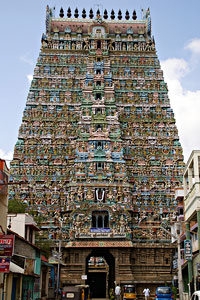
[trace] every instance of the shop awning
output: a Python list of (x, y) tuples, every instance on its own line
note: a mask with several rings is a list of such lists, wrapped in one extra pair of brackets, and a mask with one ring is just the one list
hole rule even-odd
[(20, 267), (11, 261), (10, 264), (10, 272), (24, 274), (24, 269)]

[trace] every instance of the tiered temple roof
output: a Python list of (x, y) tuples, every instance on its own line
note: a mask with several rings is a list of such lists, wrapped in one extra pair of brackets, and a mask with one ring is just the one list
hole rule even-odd
[(28, 203), (29, 208), (39, 217), (40, 225), (48, 238), (57, 241), (62, 223), (63, 241), (77, 243), (84, 239), (92, 241), (101, 240), (124, 242), (124, 244), (139, 241), (165, 241), (171, 239), (162, 230), (175, 216), (176, 202), (174, 196), (174, 187), (181, 184), (183, 168), (183, 157), (173, 112), (170, 106), (167, 88), (156, 52), (154, 39), (151, 34), (151, 21), (149, 9), (143, 12), (143, 20), (137, 20), (136, 12), (130, 15), (126, 12), (124, 21), (120, 12), (117, 19), (113, 10), (110, 21), (104, 10), (104, 19), (97, 10), (96, 17), (91, 10), (88, 19), (84, 10), (81, 19), (77, 9), (73, 18), (68, 8), (67, 16), (62, 8), (59, 17), (54, 17), (54, 10), (47, 6), (46, 21), (46, 32), (42, 35), (41, 48), (27, 100), (11, 167), (11, 181), (19, 184), (11, 185), (9, 197)]

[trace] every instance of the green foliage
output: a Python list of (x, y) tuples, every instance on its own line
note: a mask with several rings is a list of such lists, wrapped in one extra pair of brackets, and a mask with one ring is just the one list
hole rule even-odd
[(8, 205), (8, 213), (24, 213), (26, 212), (27, 204), (25, 204), (15, 199), (11, 200), (9, 200)]
[(177, 295), (178, 291), (176, 287), (172, 286), (172, 288), (171, 288), (174, 296), (174, 300), (178, 299), (177, 298)]
[(51, 254), (51, 248), (53, 245), (53, 243), (51, 239), (50, 241), (46, 235), (46, 232), (44, 233), (40, 231), (36, 233), (35, 241), (35, 245), (40, 248), (41, 251), (44, 256), (48, 258)]
[(33, 217), (35, 222), (36, 222), (39, 227), (40, 227), (40, 225), (44, 219), (45, 218), (41, 216), (43, 215), (37, 214), (39, 213), (35, 210), (31, 209), (30, 211), (29, 209), (29, 214)]

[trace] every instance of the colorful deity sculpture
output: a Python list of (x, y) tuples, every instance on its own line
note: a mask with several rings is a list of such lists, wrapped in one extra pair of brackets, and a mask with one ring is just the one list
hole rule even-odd
[[(10, 181), (15, 184), (10, 185), (9, 199), (15, 199), (28, 203), (28, 209), (40, 216), (40, 228), (48, 232), (51, 239), (56, 242), (58, 236), (57, 231), (60, 225), (59, 220), (64, 217), (65, 221), (62, 226), (63, 238), (66, 242), (84, 238), (93, 240), (97, 237), (110, 239), (149, 240), (167, 238), (156, 229), (149, 234), (141, 225), (168, 222), (175, 211), (174, 190), (175, 186), (180, 185), (184, 165), (182, 151), (178, 136), (173, 112), (170, 106), (167, 90), (155, 48), (155, 41), (151, 35), (150, 16), (148, 12), (141, 21), (103, 20), (99, 14), (97, 19), (60, 18), (59, 23), (47, 7), (46, 31), (42, 38), (41, 48), (27, 100), (11, 167)], [(54, 211), (59, 214), (61, 218), (55, 218)]]

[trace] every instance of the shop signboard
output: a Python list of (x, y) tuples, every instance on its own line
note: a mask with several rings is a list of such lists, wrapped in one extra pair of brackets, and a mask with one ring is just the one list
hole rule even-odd
[(35, 264), (35, 260), (33, 259), (26, 258), (25, 263), (24, 274), (28, 275), (32, 275), (34, 274)]
[(14, 244), (14, 240), (15, 236), (13, 235), (0, 235), (0, 257), (11, 257), (13, 254)]
[(109, 233), (111, 231), (110, 228), (92, 228), (91, 227), (90, 232), (95, 233)]
[(0, 273), (9, 273), (10, 267), (10, 259), (8, 258), (0, 258)]
[(192, 249), (191, 240), (184, 240), (184, 246), (185, 260), (190, 261), (192, 260)]
[(172, 263), (173, 269), (177, 269), (178, 267), (178, 254), (177, 251), (173, 257), (173, 259)]

